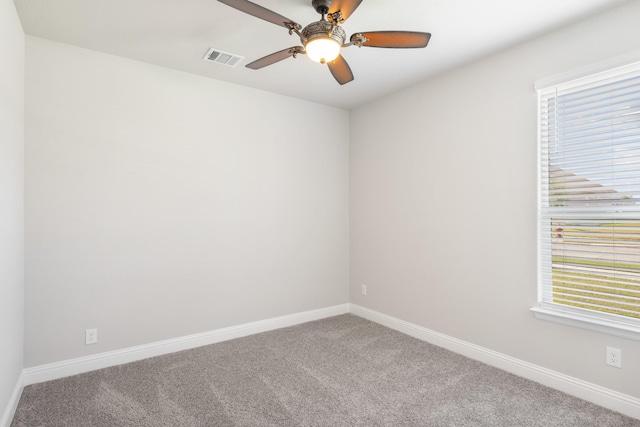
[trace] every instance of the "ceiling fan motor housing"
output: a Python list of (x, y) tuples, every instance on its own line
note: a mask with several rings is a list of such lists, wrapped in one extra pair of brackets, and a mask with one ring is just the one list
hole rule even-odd
[(304, 44), (316, 38), (324, 38), (329, 37), (333, 39), (341, 45), (343, 45), (346, 38), (346, 34), (344, 30), (341, 26), (331, 24), (331, 23), (325, 20), (320, 20), (307, 25), (301, 32), (302, 36), (301, 41)]

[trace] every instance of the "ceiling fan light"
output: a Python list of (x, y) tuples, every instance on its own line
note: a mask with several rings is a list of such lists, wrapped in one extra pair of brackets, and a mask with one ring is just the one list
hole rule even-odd
[(340, 43), (334, 39), (329, 37), (317, 37), (307, 42), (305, 46), (305, 51), (309, 58), (316, 62), (323, 63), (331, 62), (339, 55), (341, 47)]

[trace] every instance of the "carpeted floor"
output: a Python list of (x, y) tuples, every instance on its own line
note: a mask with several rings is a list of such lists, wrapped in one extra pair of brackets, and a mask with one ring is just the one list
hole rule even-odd
[(544, 426), (581, 427), (640, 426), (640, 422), (418, 340), (352, 315), (344, 315), (283, 329), (26, 387), (11, 427), (142, 426), (146, 427), (239, 426), (367, 426)]

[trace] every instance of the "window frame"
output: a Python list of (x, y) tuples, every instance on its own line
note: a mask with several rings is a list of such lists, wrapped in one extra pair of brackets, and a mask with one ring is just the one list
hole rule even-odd
[(542, 123), (541, 104), (542, 92), (552, 87), (572, 87), (577, 79), (585, 82), (598, 81), (618, 74), (621, 67), (631, 67), (640, 69), (640, 51), (636, 51), (573, 71), (536, 81), (534, 86), (537, 94), (537, 177), (537, 305), (531, 309), (536, 318), (544, 320), (625, 338), (640, 341), (640, 321), (625, 316), (615, 315), (597, 311), (544, 302), (542, 297), (544, 288), (543, 281), (544, 266), (543, 253), (543, 233), (548, 232), (548, 228), (543, 223), (545, 216), (542, 204), (543, 200), (542, 175), (543, 168), (542, 159)]

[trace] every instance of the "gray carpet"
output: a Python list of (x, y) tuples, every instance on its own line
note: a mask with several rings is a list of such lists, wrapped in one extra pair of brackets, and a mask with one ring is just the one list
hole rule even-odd
[(171, 426), (368, 426), (598, 426), (640, 426), (640, 422), (426, 343), (352, 315), (343, 315), (296, 326), (26, 387), (11, 427), (142, 426), (148, 427)]

